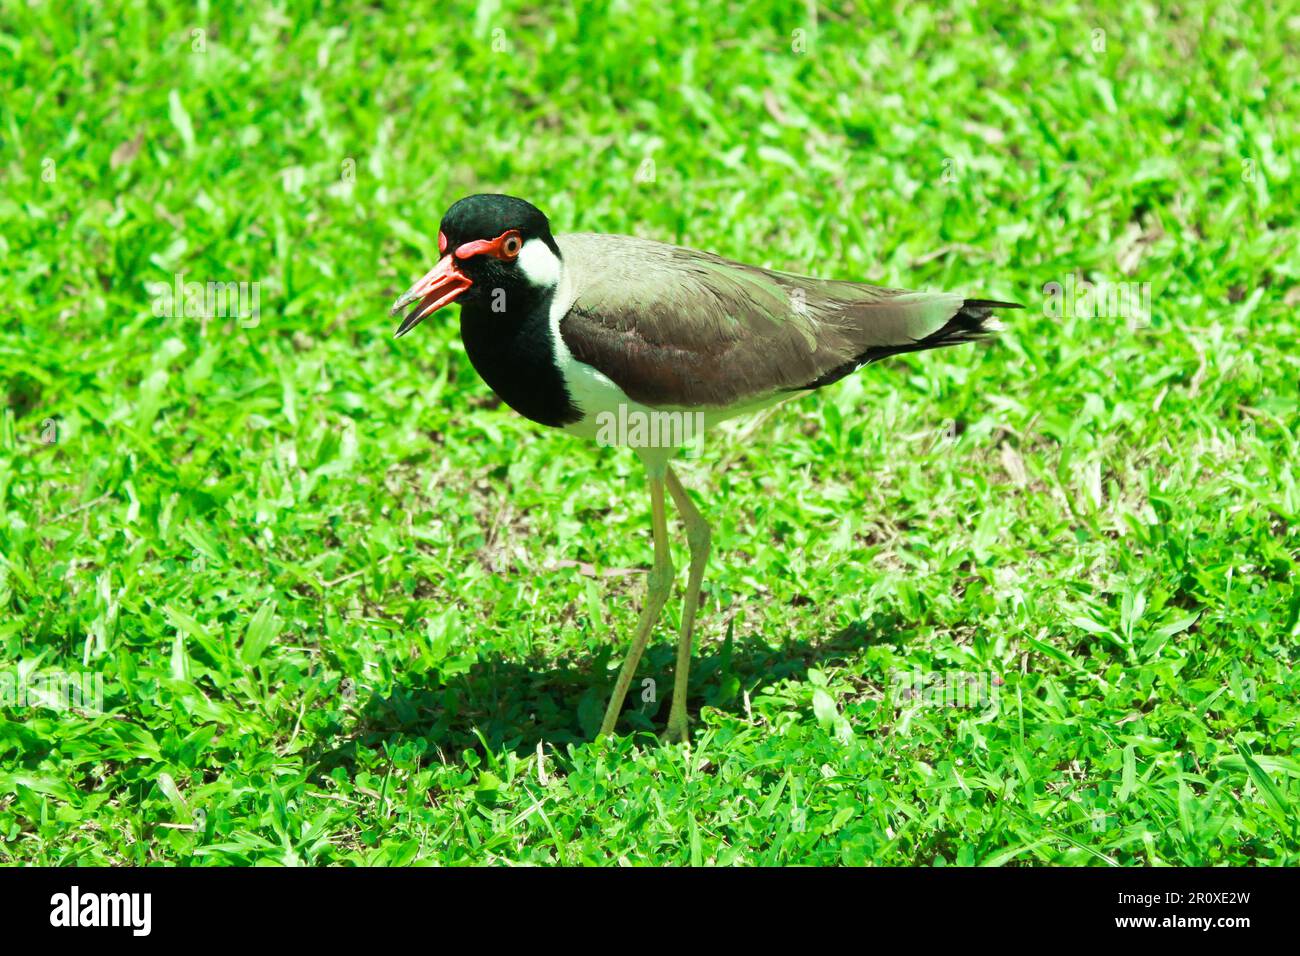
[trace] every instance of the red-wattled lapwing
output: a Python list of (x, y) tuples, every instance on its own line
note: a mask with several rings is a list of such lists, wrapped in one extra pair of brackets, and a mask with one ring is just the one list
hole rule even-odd
[[(502, 400), (528, 419), (592, 439), (612, 421), (647, 421), (665, 413), (693, 413), (705, 428), (833, 383), (873, 361), (897, 354), (969, 342), (998, 329), (990, 309), (1021, 307), (1016, 304), (810, 278), (734, 262), (709, 253), (625, 236), (590, 234), (552, 235), (547, 217), (530, 203), (506, 195), (482, 194), (460, 199), (444, 215), (438, 238), (440, 262), (394, 303), (393, 313), (417, 302), (395, 333), (403, 336), (430, 314), (455, 301), (461, 305), (460, 332), (471, 364)], [(670, 738), (687, 739), (686, 693), (692, 632), (711, 531), (668, 464), (677, 448), (673, 441), (630, 441), (648, 470), (655, 551), (647, 597), (599, 733), (612, 734), (647, 639), (669, 595), (674, 575), (667, 536), (665, 486), (684, 520), (690, 560), (667, 731)], [(625, 434), (658, 435), (657, 430), (629, 428)]]

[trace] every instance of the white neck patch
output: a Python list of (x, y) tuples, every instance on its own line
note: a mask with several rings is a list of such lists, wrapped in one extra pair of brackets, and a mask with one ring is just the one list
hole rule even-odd
[(536, 238), (526, 241), (518, 255), (517, 266), (531, 285), (542, 288), (553, 288), (559, 283), (561, 275), (561, 262), (543, 240)]

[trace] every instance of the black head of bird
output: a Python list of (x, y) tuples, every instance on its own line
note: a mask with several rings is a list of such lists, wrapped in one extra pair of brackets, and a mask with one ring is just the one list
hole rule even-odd
[[(399, 336), (453, 301), (461, 304), (460, 331), (470, 362), (502, 400), (529, 419), (587, 438), (603, 440), (612, 417), (623, 422), (687, 415), (706, 428), (830, 385), (870, 363), (900, 353), (945, 347), (979, 339), (998, 329), (992, 311), (1020, 305), (944, 292), (916, 292), (772, 271), (692, 249), (624, 236), (593, 234), (552, 235), (546, 215), (526, 201), (502, 195), (474, 195), (456, 202), (439, 226), (439, 262), (393, 305), (394, 312), (415, 304), (396, 331)], [(693, 626), (710, 545), (709, 527), (669, 465), (680, 444), (653, 427), (619, 435), (643, 460), (649, 476), (654, 552), (647, 596), (599, 733), (612, 734), (647, 639), (669, 595), (674, 576), (667, 534), (665, 491), (671, 496), (685, 524), (690, 560), (667, 733), (672, 739), (688, 739), (686, 693)]]
[(458, 201), (443, 215), (438, 238), (440, 259), (437, 265), (410, 289), (393, 307), (395, 311), (417, 302), (396, 333), (399, 338), (434, 312), (455, 301), (465, 305), (498, 305), (497, 315), (507, 315), (513, 298), (516, 314), (544, 288), (527, 269), (532, 261), (552, 273), (560, 255), (546, 216), (532, 204), (513, 197), (482, 193)]

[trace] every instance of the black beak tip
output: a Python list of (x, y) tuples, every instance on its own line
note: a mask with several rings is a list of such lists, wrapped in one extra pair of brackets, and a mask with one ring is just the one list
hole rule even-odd
[(399, 326), (394, 334), (394, 338), (400, 338), (421, 322), (421, 318), (416, 318), (420, 310), (417, 308), (408, 315)]

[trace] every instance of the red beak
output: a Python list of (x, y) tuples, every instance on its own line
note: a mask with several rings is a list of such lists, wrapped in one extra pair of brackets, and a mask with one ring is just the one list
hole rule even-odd
[(400, 337), (420, 323), (424, 318), (454, 301), (472, 286), (472, 281), (456, 268), (453, 256), (449, 254), (439, 260), (438, 264), (424, 276), (394, 303), (390, 314), (394, 314), (418, 299), (420, 303), (405, 318), (395, 333), (395, 337)]

